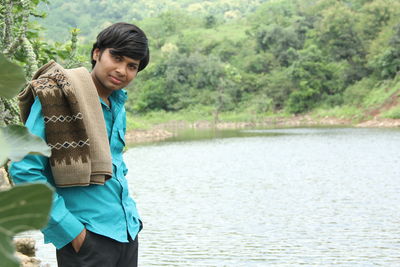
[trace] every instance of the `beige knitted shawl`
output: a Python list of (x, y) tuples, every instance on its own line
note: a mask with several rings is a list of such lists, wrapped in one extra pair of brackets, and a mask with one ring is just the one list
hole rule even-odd
[(53, 151), (50, 160), (50, 164), (56, 186), (60, 187), (81, 186), (86, 186), (90, 184), (102, 184), (112, 176), (112, 164), (110, 148), (106, 130), (104, 118), (98, 94), (90, 74), (85, 68), (65, 69), (55, 62), (51, 61), (38, 70), (30, 83), (18, 96), (21, 113), (21, 119), (25, 124), (35, 97), (38, 96), (41, 103), (45, 123), (46, 141)]

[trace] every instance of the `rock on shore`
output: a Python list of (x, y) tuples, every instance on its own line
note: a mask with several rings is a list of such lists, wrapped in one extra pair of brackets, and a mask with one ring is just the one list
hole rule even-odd
[(128, 131), (126, 134), (125, 138), (127, 143), (139, 143), (157, 141), (163, 140), (167, 138), (171, 137), (175, 134), (167, 130), (163, 129), (152, 129), (150, 130), (136, 130)]
[(360, 123), (355, 126), (358, 127), (373, 127), (384, 128), (382, 127), (389, 128), (400, 127), (400, 119), (390, 119), (378, 118), (376, 117), (371, 120), (365, 121)]
[(31, 238), (19, 238), (14, 240), (14, 244), (16, 249), (16, 251), (15, 255), (20, 259), (21, 263), (21, 267), (40, 267), (40, 265), (41, 261), (35, 257), (36, 251), (35, 244), (35, 240)]

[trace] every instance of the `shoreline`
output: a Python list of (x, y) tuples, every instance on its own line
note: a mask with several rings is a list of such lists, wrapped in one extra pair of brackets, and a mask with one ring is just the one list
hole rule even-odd
[(151, 129), (147, 130), (138, 129), (128, 130), (126, 134), (126, 139), (127, 143), (140, 143), (161, 141), (167, 139), (176, 135), (178, 130), (191, 129), (197, 129), (201, 130), (210, 129), (234, 129), (257, 128), (263, 127), (267, 128), (280, 127), (309, 127), (340, 126), (366, 128), (395, 128), (400, 127), (400, 119), (387, 119), (375, 117), (372, 119), (355, 123), (350, 119), (333, 118), (333, 117), (314, 118), (308, 115), (303, 115), (299, 116), (266, 118), (264, 121), (250, 122), (222, 122), (198, 121), (194, 122), (182, 121), (171, 121), (154, 125)]

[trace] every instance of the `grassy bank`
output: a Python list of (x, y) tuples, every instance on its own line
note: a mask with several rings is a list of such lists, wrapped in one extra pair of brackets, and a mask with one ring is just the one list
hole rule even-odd
[(129, 115), (127, 126), (129, 131), (149, 131), (156, 128), (161, 128), (165, 129), (174, 128), (208, 128), (212, 127), (223, 128), (269, 127), (280, 126), (286, 127), (301, 126), (338, 125), (354, 125), (357, 121), (352, 113), (338, 110), (333, 111), (319, 110), (312, 113), (299, 115), (295, 115), (284, 113), (278, 113), (272, 114), (268, 113), (262, 114), (257, 114), (245, 112), (225, 112), (218, 115), (217, 119), (214, 113), (199, 113), (192, 111), (168, 112), (162, 111), (152, 112), (142, 115)]
[(220, 113), (217, 118), (213, 112), (203, 109), (202, 111), (196, 110), (184, 110), (176, 112), (155, 111), (140, 115), (136, 115), (128, 114), (127, 123), (128, 131), (142, 130), (147, 131), (156, 128), (174, 128), (178, 127), (183, 128), (191, 127), (200, 128), (214, 126), (222, 128), (231, 128), (259, 126), (282, 126), (286, 127), (299, 126), (313, 126), (336, 125), (356, 126), (369, 121), (381, 121), (379, 127), (393, 127), (393, 121), (400, 121), (400, 106), (394, 106), (390, 108), (381, 108), (383, 112), (373, 115), (376, 109), (371, 108), (367, 109), (353, 106), (348, 106), (344, 105), (331, 108), (318, 108), (306, 114), (297, 115), (285, 113), (255, 113), (244, 111), (236, 111)]
[(309, 127), (330, 126), (361, 127), (378, 128), (385, 127), (400, 127), (400, 106), (393, 106), (393, 101), (390, 101), (390, 109), (384, 105), (378, 105), (384, 111), (374, 116), (371, 113), (381, 109), (375, 107), (366, 109), (354, 106), (344, 105), (331, 108), (318, 108), (309, 113), (300, 115), (296, 115), (284, 113), (277, 113), (273, 114), (269, 113), (254, 113), (246, 111), (226, 112), (219, 114), (217, 119), (211, 108), (205, 108), (194, 110), (193, 109), (176, 112), (155, 111), (140, 115), (128, 115), (128, 121), (127, 125), (128, 129), (127, 140), (131, 143), (136, 143), (151, 142), (163, 140), (177, 134), (180, 129), (186, 129), (190, 128), (199, 129), (213, 128), (222, 129), (255, 128)]
[(128, 143), (134, 143), (153, 142), (163, 140), (178, 134), (181, 130), (190, 129), (212, 129), (210, 128), (223, 129), (266, 128), (306, 127), (331, 126), (347, 125), (351, 125), (351, 121), (346, 119), (340, 119), (328, 117), (310, 116), (309, 114), (296, 116), (284, 113), (270, 114), (257, 114), (246, 112), (227, 112), (219, 114), (218, 118), (211, 112), (209, 113), (205, 112), (201, 113), (190, 110), (176, 112), (163, 112), (165, 111), (152, 112), (138, 116), (129, 115), (127, 124), (128, 130), (126, 137)]
[[(202, 123), (206, 125), (220, 125), (228, 123), (247, 125), (255, 125), (268, 123), (272, 125), (276, 122), (283, 126), (287, 126), (326, 125), (334, 125), (332, 124), (355, 126), (361, 124), (379, 127), (397, 127), (398, 121), (400, 121), (400, 77), (394, 79), (385, 81), (377, 81), (372, 78), (363, 79), (352, 86), (344, 93), (344, 99), (342, 105), (332, 107), (328, 106), (320, 106), (305, 114), (295, 115), (282, 111), (277, 113), (269, 112), (262, 113), (256, 112), (257, 108), (252, 106), (241, 107), (234, 111), (223, 112), (216, 115), (214, 106), (198, 106), (176, 112), (156, 111), (152, 111), (145, 114), (138, 115), (128, 114), (128, 130), (148, 130), (158, 127), (181, 124), (182, 127)], [(379, 121), (379, 124), (368, 124), (367, 121)]]
[(212, 107), (203, 107), (199, 109), (182, 110), (177, 112), (155, 111), (140, 115), (136, 115), (128, 114), (127, 123), (128, 130), (148, 130), (156, 126), (168, 124), (172, 122), (176, 123), (181, 122), (188, 124), (193, 124), (197, 122), (206, 122), (210, 123), (223, 122), (237, 123), (241, 122), (248, 123), (259, 123), (276, 118), (289, 118), (293, 116), (286, 113), (254, 113), (246, 111), (238, 111), (224, 112), (216, 115)]

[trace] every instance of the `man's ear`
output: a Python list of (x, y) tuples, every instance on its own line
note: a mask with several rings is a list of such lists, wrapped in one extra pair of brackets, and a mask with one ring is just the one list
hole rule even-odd
[(98, 61), (98, 60), (100, 56), (100, 50), (99, 48), (95, 48), (93, 52), (93, 54), (92, 59), (96, 61)]

